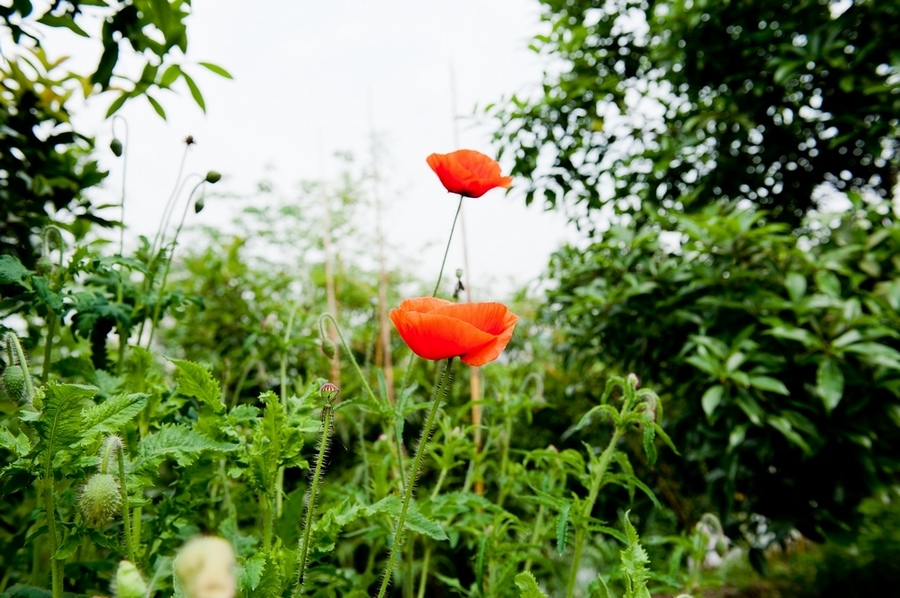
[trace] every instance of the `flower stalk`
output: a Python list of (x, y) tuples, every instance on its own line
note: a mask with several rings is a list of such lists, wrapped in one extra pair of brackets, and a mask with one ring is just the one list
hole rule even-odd
[(403, 500), (394, 535), (394, 539), (378, 595), (378, 598), (383, 598), (391, 579), (392, 573), (401, 549), (405, 531), (406, 520), (416, 480), (419, 474), (426, 449), (427, 444), (433, 430), (439, 409), (443, 398), (447, 392), (452, 375), (453, 358), (448, 358), (445, 363), (439, 382), (434, 391), (433, 402), (425, 422), (420, 440), (407, 477), (408, 482), (405, 486)]

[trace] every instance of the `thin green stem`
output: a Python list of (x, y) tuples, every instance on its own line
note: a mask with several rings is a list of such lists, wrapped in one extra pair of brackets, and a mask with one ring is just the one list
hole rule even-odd
[(380, 589), (377, 598), (383, 598), (391, 579), (393, 569), (399, 555), (405, 531), (405, 525), (416, 479), (420, 471), (427, 444), (433, 429), (446, 387), (452, 375), (453, 358), (449, 358), (445, 364), (439, 382), (434, 391), (433, 403), (426, 419), (418, 446), (411, 465), (404, 490), (404, 497), (397, 523), (394, 539)]
[(266, 553), (270, 552), (272, 546), (273, 524), (272, 510), (270, 504), (269, 493), (268, 488), (259, 494), (259, 503), (261, 514), (263, 521), (263, 548)]
[(417, 598), (424, 598), (426, 589), (429, 567), (430, 558), (432, 550), (431, 545), (426, 546), (421, 569)]
[(440, 267), (439, 274), (432, 296), (435, 297), (438, 291), (441, 281), (453, 235), (461, 209), (463, 200), (463, 196), (461, 195), (453, 222), (441, 265)]
[[(286, 414), (287, 412), (287, 361), (288, 349), (293, 327), (293, 325), (298, 306), (296, 301), (291, 309), (287, 324), (285, 330), (283, 341), (283, 348), (280, 358), (280, 402)], [(275, 511), (276, 517), (280, 517), (283, 511), (283, 493), (285, 469), (283, 465), (278, 467), (276, 478), (275, 505)]]
[(132, 534), (127, 487), (126, 483), (124, 453), (124, 448), (120, 446), (117, 452), (118, 474), (121, 495), (122, 497), (122, 507), (123, 523), (128, 560), (135, 564), (135, 552)]
[(52, 469), (52, 454), (48, 453), (45, 458), (44, 480), (45, 482), (44, 499), (44, 503), (47, 520), (51, 570), (52, 598), (62, 598), (63, 590), (63, 584), (61, 566), (61, 561), (58, 561), (55, 557), (58, 547), (59, 539), (57, 534), (55, 509), (53, 493), (54, 487)]
[(47, 382), (50, 369), (53, 343), (56, 332), (57, 322), (57, 316), (56, 312), (51, 310), (48, 314), (46, 322), (47, 334), (45, 339), (41, 379), (42, 384)]
[(617, 444), (623, 434), (623, 430), (616, 426), (609, 443), (601, 455), (596, 467), (592, 473), (591, 484), (587, 501), (585, 502), (582, 517), (585, 521), (576, 531), (575, 548), (572, 567), (567, 586), (566, 598), (572, 598), (574, 594), (575, 584), (582, 554), (586, 535), (586, 521), (590, 518), (595, 503), (604, 478), (615, 452)]
[(333, 315), (329, 313), (325, 313), (320, 316), (319, 320), (320, 332), (323, 338), (327, 338), (324, 332), (323, 324), (325, 320), (330, 320), (333, 324), (340, 340), (341, 345), (345, 352), (350, 358), (351, 363), (361, 382), (365, 391), (374, 402), (379, 402), (378, 398), (375, 394), (358, 364), (349, 346), (346, 341), (338, 324)]
[(320, 480), (324, 466), (324, 462), (330, 438), (333, 414), (333, 407), (329, 401), (323, 408), (323, 431), (312, 482), (310, 488), (310, 493), (308, 498), (302, 543), (300, 548), (301, 552), (298, 562), (298, 581), (293, 594), (295, 598), (300, 596), (302, 592), (310, 545), (317, 494)]

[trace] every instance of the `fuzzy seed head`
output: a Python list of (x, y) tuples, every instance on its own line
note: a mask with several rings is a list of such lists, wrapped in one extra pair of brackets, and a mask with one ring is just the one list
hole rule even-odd
[(25, 372), (21, 365), (9, 365), (4, 372), (2, 380), (2, 387), (5, 394), (9, 399), (17, 402), (21, 402), (27, 400), (26, 393)]
[(99, 528), (107, 525), (120, 510), (122, 501), (118, 482), (112, 474), (98, 474), (91, 476), (83, 487), (78, 500), (78, 505), (84, 518), (92, 527)]
[(134, 564), (126, 560), (122, 560), (119, 564), (116, 574), (114, 587), (116, 598), (144, 598), (148, 592), (148, 587), (140, 572)]

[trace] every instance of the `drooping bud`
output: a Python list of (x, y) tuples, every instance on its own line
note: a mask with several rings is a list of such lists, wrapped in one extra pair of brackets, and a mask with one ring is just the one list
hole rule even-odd
[(634, 388), (636, 389), (640, 387), (640, 380), (637, 374), (632, 372), (628, 374), (627, 379), (628, 383)]
[(463, 270), (459, 268), (457, 270), (456, 268), (455, 274), (458, 279), (461, 279), (463, 275)]
[(8, 366), (4, 372), (2, 380), (2, 386), (4, 394), (11, 400), (17, 402), (27, 401), (26, 392), (25, 373), (22, 367), (16, 364)]
[(110, 143), (110, 148), (113, 153), (116, 157), (121, 157), (123, 153), (123, 145), (121, 141), (114, 137)]
[(107, 525), (120, 510), (121, 504), (121, 496), (118, 482), (112, 474), (102, 474), (98, 473), (90, 477), (82, 490), (78, 500), (78, 505), (83, 516), (87, 523), (93, 527), (98, 528)]
[(222, 175), (217, 171), (209, 170), (205, 178), (206, 182), (213, 184), (217, 183), (221, 179)]
[(202, 196), (196, 200), (194, 204), (194, 209), (195, 213), (198, 213), (202, 211), (205, 205), (205, 201), (203, 196)]
[(36, 261), (35, 269), (38, 275), (43, 276), (47, 276), (51, 274), (53, 270), (53, 265), (52, 261), (49, 256), (43, 255)]
[(173, 563), (176, 585), (186, 598), (233, 598), (236, 593), (236, 584), (234, 572), (236, 561), (231, 544), (219, 537), (198, 537), (190, 540), (180, 550)]
[(120, 562), (116, 573), (114, 589), (116, 598), (146, 598), (149, 589), (140, 572), (134, 564), (126, 560)]
[(333, 342), (327, 337), (322, 338), (321, 348), (322, 352), (326, 357), (330, 359), (334, 357), (335, 353), (335, 346)]
[(100, 473), (106, 473), (109, 471), (115, 471), (116, 463), (116, 453), (123, 448), (123, 443), (120, 437), (113, 435), (106, 437), (101, 445), (100, 454), (101, 463), (100, 464)]
[(336, 398), (340, 391), (338, 386), (334, 384), (329, 382), (322, 385), (319, 392), (321, 397), (326, 403), (330, 403)]

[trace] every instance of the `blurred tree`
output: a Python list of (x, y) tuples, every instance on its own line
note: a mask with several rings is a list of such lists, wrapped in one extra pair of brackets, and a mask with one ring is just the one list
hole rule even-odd
[[(549, 206), (578, 206), (592, 210), (608, 204), (620, 211), (682, 208), (692, 210), (718, 200), (748, 199), (769, 210), (768, 218), (796, 225), (813, 204), (814, 190), (825, 182), (842, 191), (870, 191), (886, 198), (897, 179), (900, 119), (900, 56), (895, 41), (900, 38), (900, 6), (893, 0), (834, 1), (830, 0), (697, 0), (692, 2), (635, 0), (542, 0), (548, 33), (536, 37), (532, 48), (551, 59), (540, 94), (520, 97), (489, 108), (499, 120), (498, 138), (513, 161), (513, 174), (528, 178), (527, 202), (542, 197)], [(589, 218), (580, 222), (590, 229)]]

